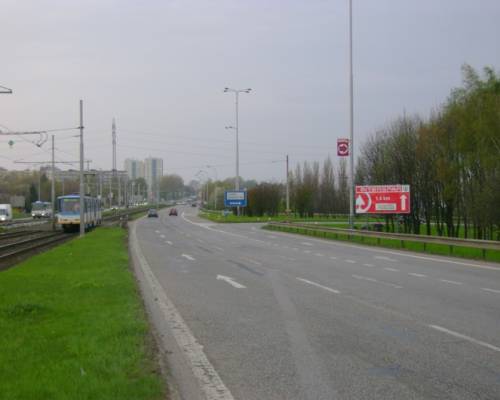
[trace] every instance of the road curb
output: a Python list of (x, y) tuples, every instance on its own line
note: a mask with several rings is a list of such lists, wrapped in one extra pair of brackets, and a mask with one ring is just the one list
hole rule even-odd
[(172, 302), (170, 300), (151, 270), (139, 246), (136, 235), (136, 220), (129, 225), (129, 249), (134, 270), (150, 321), (155, 330), (157, 341), (162, 358), (166, 360), (174, 382), (168, 382), (171, 387), (171, 398), (176, 399), (203, 400), (235, 400), (203, 352), (203, 346), (198, 343)]

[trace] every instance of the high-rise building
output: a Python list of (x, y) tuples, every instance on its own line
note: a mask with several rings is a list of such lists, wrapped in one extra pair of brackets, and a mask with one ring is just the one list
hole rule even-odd
[(139, 160), (133, 159), (126, 159), (124, 164), (125, 168), (124, 168), (127, 172), (129, 179), (134, 180), (138, 178), (144, 178), (145, 176), (145, 171), (144, 162)]
[(144, 174), (148, 187), (148, 192), (150, 201), (160, 201), (160, 190), (159, 186), (160, 180), (163, 175), (163, 160), (159, 158), (147, 157), (144, 162)]

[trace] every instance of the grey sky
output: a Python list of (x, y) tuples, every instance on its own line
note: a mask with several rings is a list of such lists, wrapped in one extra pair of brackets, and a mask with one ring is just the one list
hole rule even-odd
[[(304, 160), (323, 160), (329, 153), (336, 159), (336, 138), (348, 136), (348, 0), (156, 1), (83, 1), (1, 0), (0, 43), (0, 84), (14, 89), (14, 95), (0, 95), (0, 126), (15, 130), (64, 128), (78, 126), (78, 99), (85, 101), (86, 156), (94, 161), (92, 167), (107, 169), (111, 166), (111, 119), (116, 117), (118, 129), (118, 160), (120, 169), (126, 157), (144, 158), (149, 155), (163, 157), (165, 173), (178, 173), (189, 181), (202, 165), (218, 165), (219, 178), (234, 175), (234, 136), (223, 127), (234, 123), (234, 96), (221, 92), (225, 86), (253, 89), (253, 93), (241, 95), (240, 109), (241, 175), (246, 178), (283, 180), (284, 164), (280, 161), (288, 151), (293, 163)], [(461, 83), (460, 67), (465, 62), (479, 69), (488, 64), (498, 70), (500, 65), (500, 2), (496, 0), (354, 0), (355, 145), (402, 112), (426, 114), (446, 98), (450, 90)], [(17, 139), (12, 149), (6, 144), (10, 138), (0, 137), (0, 166), (22, 168), (11, 160), (49, 160), (48, 143), (41, 149)], [(78, 150), (74, 131), (56, 136), (57, 159), (76, 159)]]

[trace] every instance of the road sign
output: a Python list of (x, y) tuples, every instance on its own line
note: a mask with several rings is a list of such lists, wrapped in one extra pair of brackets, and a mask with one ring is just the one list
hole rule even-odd
[(337, 139), (337, 155), (342, 157), (345, 156), (349, 156), (349, 139), (345, 138), (339, 138), (341, 139)]
[(225, 191), (224, 198), (224, 205), (227, 207), (246, 207), (247, 205), (247, 193), (244, 189), (239, 191)]
[(371, 186), (356, 186), (355, 195), (355, 206), (357, 214), (406, 214), (410, 213), (410, 185), (373, 185)]

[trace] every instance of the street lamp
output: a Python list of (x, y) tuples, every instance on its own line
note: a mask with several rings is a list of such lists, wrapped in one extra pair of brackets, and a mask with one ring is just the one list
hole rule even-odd
[(0, 86), (0, 94), (11, 94), (13, 93), (12, 89), (6, 87)]
[[(240, 180), (239, 169), (239, 118), (238, 114), (239, 98), (239, 93), (250, 93), (251, 89), (250, 88), (244, 89), (234, 89), (226, 87), (224, 90), (225, 93), (230, 92), (235, 94), (235, 126), (234, 128), (236, 132), (236, 168), (235, 191), (239, 191), (240, 187), (239, 180)], [(240, 216), (240, 209), (241, 208), (237, 207), (237, 215)]]
[(352, 0), (349, 0), (349, 70), (349, 86), (350, 94), (349, 92), (350, 112), (350, 137), (349, 148), (350, 170), (350, 191), (349, 189), (350, 208), (349, 221), (350, 229), (354, 229), (354, 165), (353, 167), (354, 159), (354, 153), (353, 126), (354, 122), (353, 111), (353, 51), (352, 28)]

